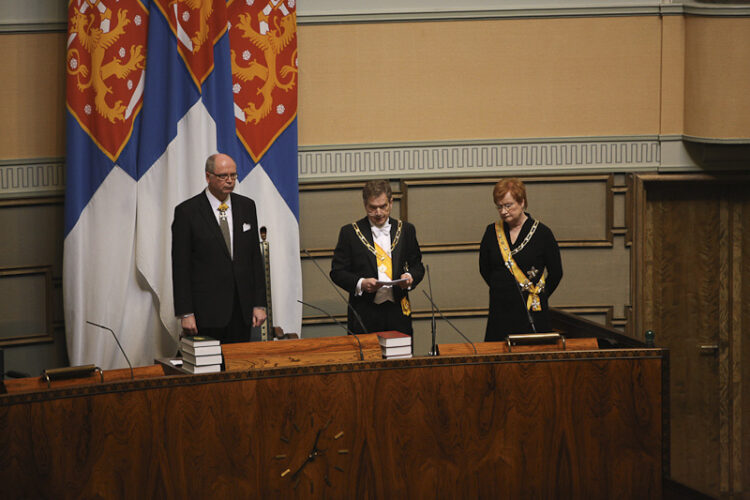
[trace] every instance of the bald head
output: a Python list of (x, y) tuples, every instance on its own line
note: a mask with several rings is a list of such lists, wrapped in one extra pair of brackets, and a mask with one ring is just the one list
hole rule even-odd
[(205, 173), (209, 191), (219, 200), (224, 201), (234, 189), (237, 176), (237, 168), (235, 162), (230, 156), (221, 153), (217, 153), (208, 157), (205, 166)]

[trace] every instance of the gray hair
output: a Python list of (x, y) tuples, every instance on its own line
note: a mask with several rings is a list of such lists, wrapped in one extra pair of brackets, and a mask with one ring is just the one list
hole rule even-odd
[(210, 155), (207, 159), (205, 165), (205, 171), (209, 173), (214, 173), (215, 171), (215, 162), (216, 158), (218, 155), (218, 153), (217, 153)]

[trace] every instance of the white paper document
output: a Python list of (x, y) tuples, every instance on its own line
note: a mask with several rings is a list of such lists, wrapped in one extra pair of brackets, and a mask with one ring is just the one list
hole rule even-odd
[(405, 283), (407, 281), (406, 277), (401, 279), (389, 281), (377, 281), (378, 286), (379, 285), (386, 286), (390, 286), (397, 285), (401, 283)]

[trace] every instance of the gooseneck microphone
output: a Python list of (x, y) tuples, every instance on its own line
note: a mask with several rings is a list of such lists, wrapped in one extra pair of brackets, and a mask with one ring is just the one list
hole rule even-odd
[[(305, 249), (300, 250), (311, 259), (313, 263), (320, 272), (327, 280), (331, 285), (339, 296), (346, 304), (349, 310), (353, 313), (362, 329), (365, 334), (369, 333), (362, 320), (359, 314), (353, 307), (340, 291), (338, 287), (332, 280), (330, 277), (320, 266), (309, 251)], [(351, 334), (357, 336), (352, 331)]]
[(335, 322), (335, 323), (346, 331), (348, 335), (352, 335), (357, 341), (360, 355), (360, 359), (364, 361), (364, 357), (362, 347), (360, 340), (357, 335), (354, 334), (345, 326), (333, 316), (329, 313), (321, 308), (311, 304), (298, 299), (297, 301), (302, 304), (323, 313)]
[[(430, 300), (431, 304), (431, 341), (432, 339), (431, 349), (428, 354), (431, 356), (438, 356), (438, 351), (436, 341), (436, 324), (435, 305)], [(430, 274), (429, 265), (425, 264), (428, 280), (428, 284), (430, 296), (432, 296), (431, 282), (431, 278)]]
[(107, 327), (87, 320), (86, 323), (90, 324), (97, 327), (104, 329), (110, 332), (114, 338), (121, 352), (125, 358), (130, 368), (131, 374), (131, 379), (134, 379), (134, 373), (132, 365), (123, 348), (121, 345), (119, 340), (113, 330)]
[(474, 354), (478, 354), (474, 343), (464, 334), (451, 322), (445, 317), (438, 307), (433, 301), (431, 297), (427, 293), (427, 292), (423, 290), (424, 295), (426, 296), (434, 308), (442, 318), (471, 345), (474, 351)]

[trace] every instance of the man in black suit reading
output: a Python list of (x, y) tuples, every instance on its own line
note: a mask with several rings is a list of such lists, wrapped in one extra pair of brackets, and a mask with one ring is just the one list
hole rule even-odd
[[(420, 282), (424, 275), (424, 268), (414, 226), (409, 223), (389, 217), (393, 201), (390, 183), (384, 179), (366, 182), (362, 193), (366, 217), (342, 227), (334, 253), (330, 275), (333, 281), (340, 287), (349, 292), (349, 303), (359, 314), (368, 332), (395, 330), (412, 335), (411, 313), (408, 292)], [(353, 313), (348, 311), (348, 328), (354, 333), (363, 333), (362, 327)]]
[(265, 278), (259, 244), (256, 209), (254, 201), (246, 197), (233, 193), (237, 177), (237, 165), (228, 155), (217, 153), (208, 158), (205, 165), (207, 188), (202, 192), (178, 205), (175, 210), (172, 226), (172, 271), (175, 314), (181, 319), (182, 335), (206, 335), (219, 339), (222, 343), (245, 342), (250, 340), (251, 327), (260, 326), (266, 319)]

